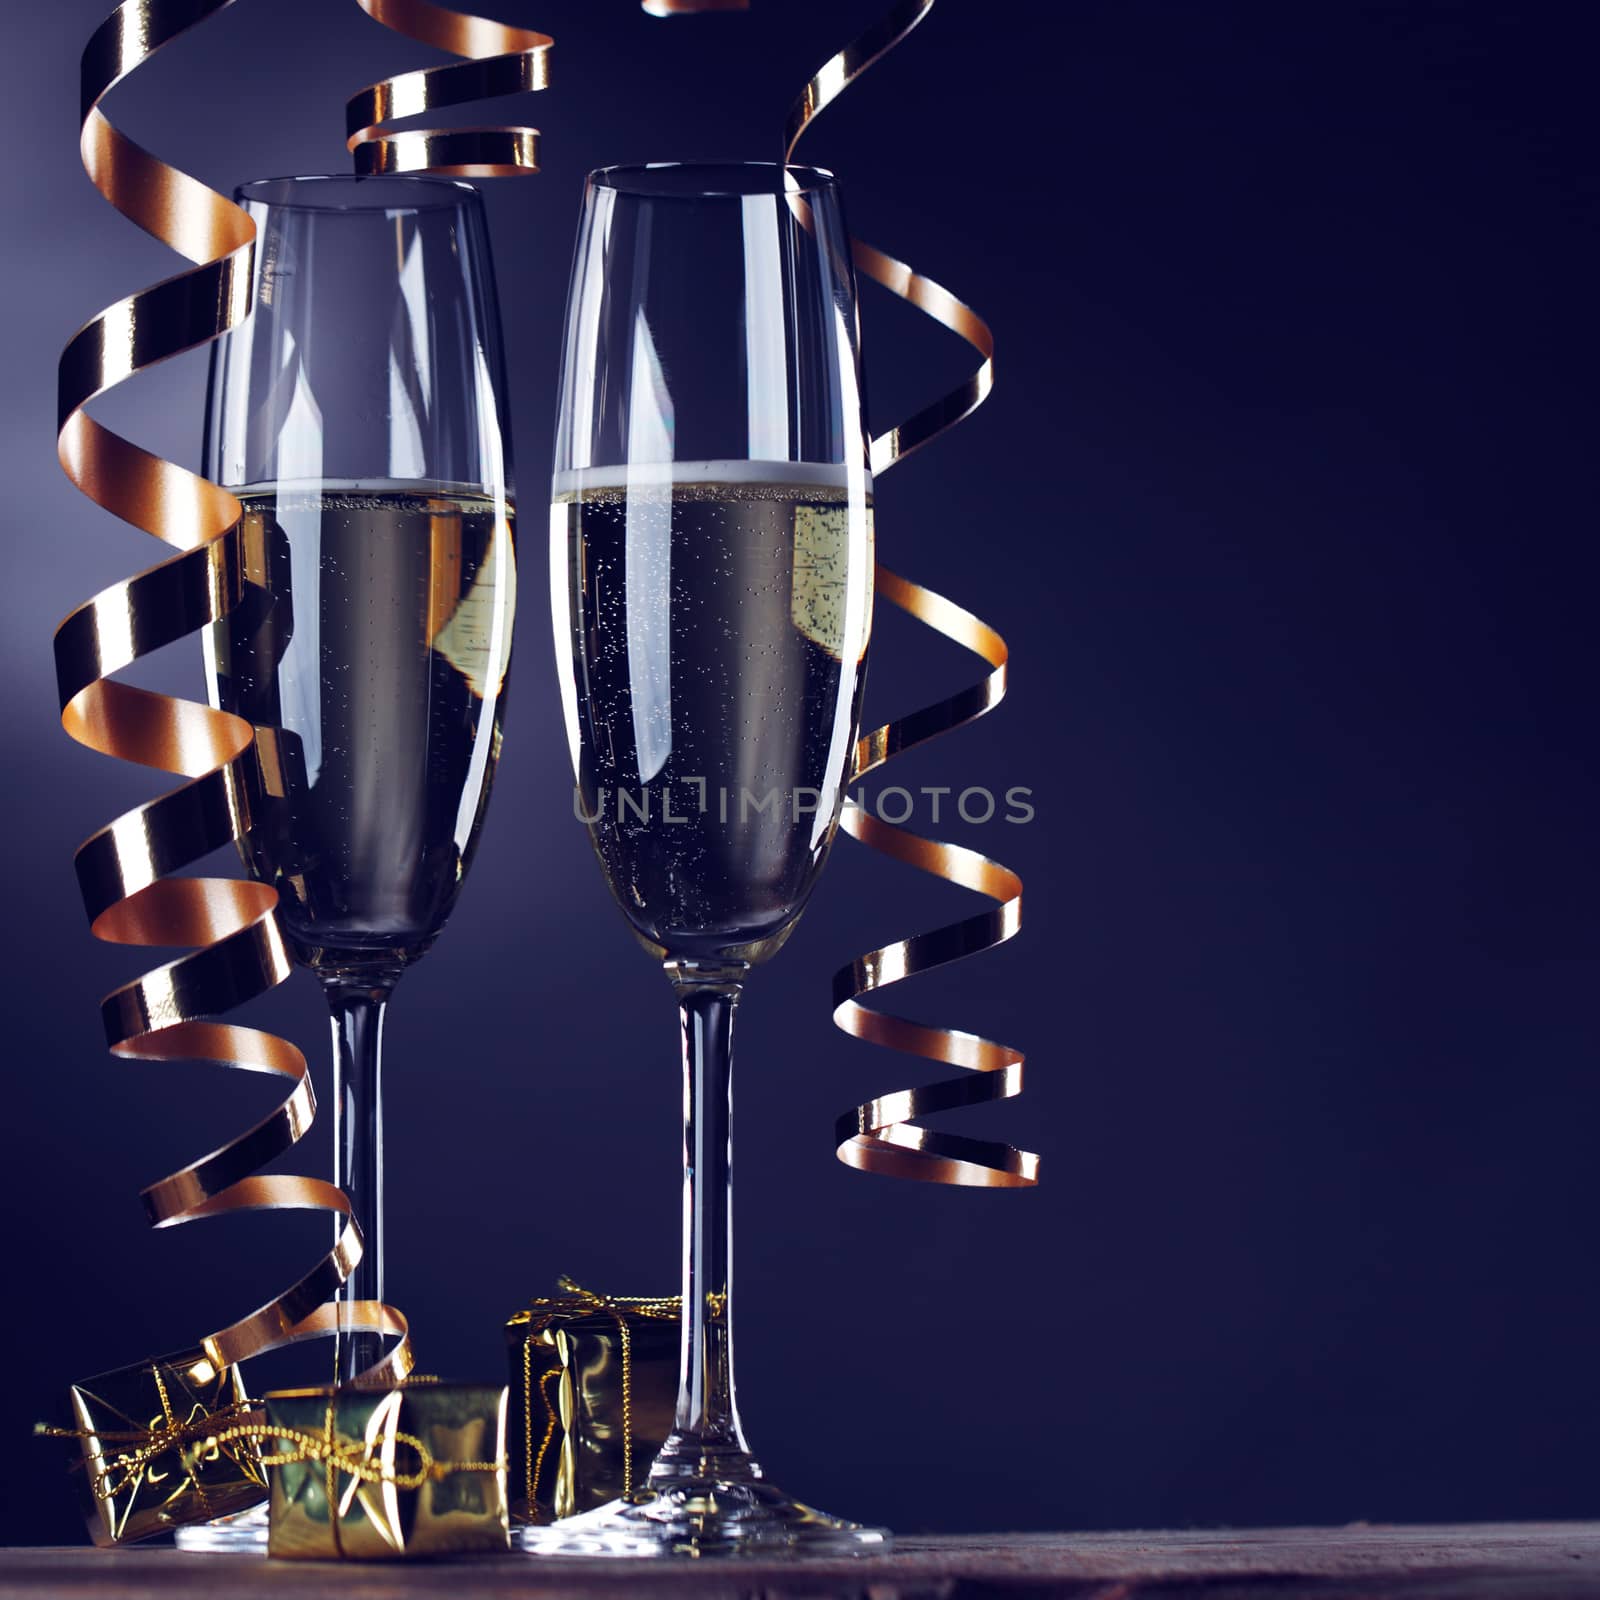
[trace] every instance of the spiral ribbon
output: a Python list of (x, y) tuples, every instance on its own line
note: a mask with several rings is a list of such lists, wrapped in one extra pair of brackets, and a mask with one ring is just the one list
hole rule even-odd
[[(1003, 1143), (926, 1129), (918, 1121), (928, 1115), (1015, 1097), (1022, 1091), (1023, 1054), (1013, 1047), (955, 1029), (930, 1026), (864, 1007), (861, 997), (904, 979), (996, 947), (1020, 929), (1022, 883), (1012, 870), (973, 850), (927, 838), (873, 816), (854, 797), (846, 801), (840, 823), (845, 832), (886, 856), (990, 898), (993, 908), (865, 953), (833, 976), (834, 1020), (846, 1033), (901, 1052), (968, 1070), (969, 1075), (877, 1097), (837, 1119), (838, 1156), (861, 1171), (981, 1187), (1026, 1187), (1037, 1183), (1038, 1156)], [(879, 596), (984, 660), (991, 670), (969, 688), (866, 733), (857, 745), (853, 778), (863, 777), (903, 752), (975, 720), (997, 706), (1006, 689), (1007, 647), (998, 632), (949, 600), (880, 566), (875, 571)], [(878, 476), (976, 410), (992, 389), (993, 337), (986, 321), (942, 286), (873, 246), (852, 240), (855, 269), (963, 338), (983, 359), (966, 381), (870, 442), (871, 469)], [(874, 25), (824, 63), (792, 105), (785, 130), (785, 162), (816, 116), (929, 15), (935, 0), (902, 0)]]
[(386, 124), (442, 107), (547, 87), (552, 40), (548, 35), (475, 16), (424, 0), (356, 0), (365, 13), (392, 31), (466, 59), (381, 80), (355, 94), (346, 105), (347, 144), (359, 174), (424, 172), (461, 177), (509, 176), (536, 173), (539, 168), (539, 131), (529, 127), (505, 126), (443, 130), (385, 130)]
[(84, 410), (93, 398), (160, 361), (207, 344), (239, 325), (249, 313), (256, 228), (241, 209), (123, 136), (99, 109), (104, 95), (166, 43), (230, 5), (233, 0), (125, 0), (92, 35), (82, 56), (81, 158), (92, 183), (112, 206), (195, 265), (108, 307), (72, 336), (58, 364), (58, 457), (69, 480), (94, 503), (180, 553), (100, 593), (65, 617), (53, 640), (64, 731), (99, 753), (183, 778), (184, 784), (118, 817), (79, 846), (74, 865), (95, 938), (142, 947), (194, 947), (115, 990), (101, 1004), (112, 1055), (150, 1063), (194, 1059), (278, 1077), (291, 1085), (286, 1099), (254, 1127), (142, 1191), (146, 1210), (156, 1228), (243, 1210), (311, 1209), (343, 1218), (334, 1246), (300, 1280), (249, 1315), (205, 1337), (205, 1355), (222, 1367), (295, 1340), (357, 1326), (397, 1337), (371, 1376), (400, 1376), (411, 1364), (403, 1317), (377, 1303), (341, 1308), (330, 1302), (363, 1253), (362, 1236), (345, 1194), (326, 1181), (258, 1172), (297, 1143), (314, 1118), (315, 1104), (305, 1056), (286, 1040), (258, 1030), (206, 1020), (273, 988), (292, 970), (275, 919), (276, 891), (254, 881), (170, 875), (246, 832), (259, 780), (250, 723), (215, 709), (120, 683), (112, 676), (140, 658), (223, 617), (242, 595), (238, 501), (226, 491), (104, 428)]

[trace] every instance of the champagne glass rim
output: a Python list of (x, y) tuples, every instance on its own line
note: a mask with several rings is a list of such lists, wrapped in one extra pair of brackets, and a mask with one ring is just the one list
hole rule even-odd
[(316, 174), (263, 178), (238, 185), (234, 191), (235, 202), (263, 204), (277, 209), (328, 212), (415, 211), (452, 208), (479, 200), (479, 191), (471, 184), (458, 179), (410, 174)]
[(660, 162), (614, 165), (594, 170), (588, 175), (588, 185), (640, 197), (659, 199), (717, 199), (764, 195), (783, 196), (837, 189), (836, 175), (824, 168), (778, 162)]

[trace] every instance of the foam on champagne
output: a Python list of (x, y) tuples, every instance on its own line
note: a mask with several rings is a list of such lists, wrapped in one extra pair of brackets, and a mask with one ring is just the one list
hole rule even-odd
[[(843, 494), (849, 490), (851, 469), (846, 464), (730, 459), (676, 461), (669, 463), (639, 463), (571, 469), (554, 474), (551, 497), (559, 502), (591, 490), (645, 492), (670, 486), (711, 485), (737, 486), (757, 490), (769, 490), (775, 487), (831, 489)], [(861, 471), (864, 495), (870, 500), (873, 480), (863, 465)]]

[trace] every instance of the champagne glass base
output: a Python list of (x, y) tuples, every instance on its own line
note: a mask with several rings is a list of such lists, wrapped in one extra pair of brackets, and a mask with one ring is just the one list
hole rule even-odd
[(650, 1488), (582, 1514), (546, 1525), (514, 1529), (513, 1540), (525, 1553), (559, 1556), (732, 1558), (786, 1556), (855, 1556), (887, 1553), (893, 1545), (890, 1532), (835, 1518), (791, 1500), (778, 1489), (762, 1481), (720, 1481), (706, 1479)]
[(269, 1517), (266, 1505), (262, 1504), (245, 1511), (218, 1518), (211, 1522), (179, 1528), (173, 1534), (177, 1548), (186, 1552), (266, 1555), (267, 1550)]

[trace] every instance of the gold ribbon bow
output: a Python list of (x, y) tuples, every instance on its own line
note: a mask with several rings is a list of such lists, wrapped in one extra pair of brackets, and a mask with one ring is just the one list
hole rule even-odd
[(579, 1284), (567, 1274), (559, 1274), (557, 1280), (560, 1296), (530, 1300), (529, 1310), (516, 1314), (517, 1318), (527, 1318), (532, 1322), (534, 1311), (542, 1314), (541, 1325), (554, 1315), (600, 1310), (657, 1319), (674, 1320), (679, 1316), (681, 1301), (678, 1296), (636, 1297), (616, 1297), (597, 1293)]

